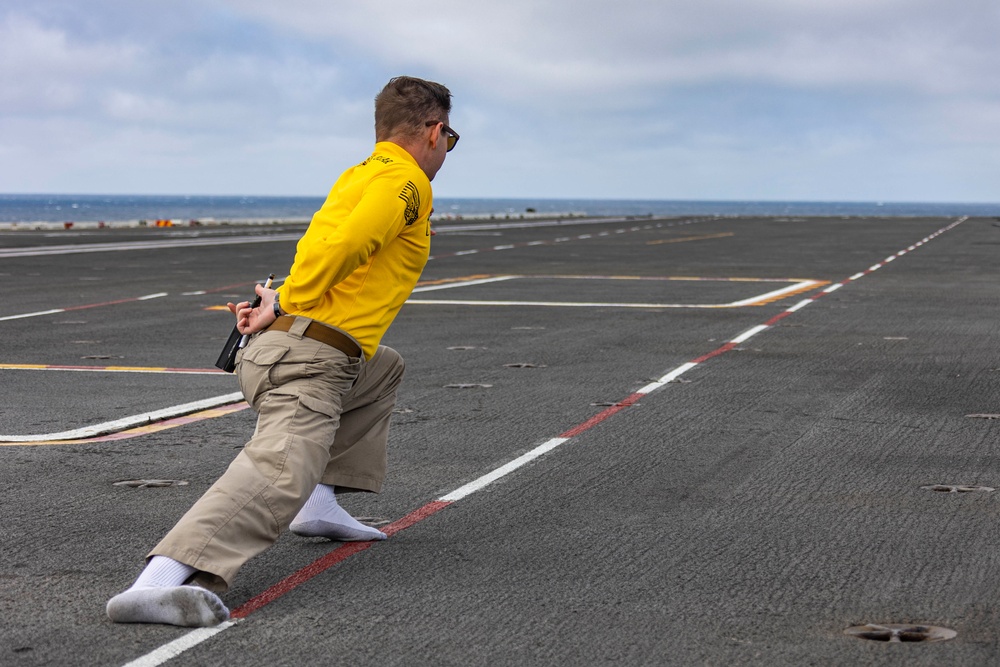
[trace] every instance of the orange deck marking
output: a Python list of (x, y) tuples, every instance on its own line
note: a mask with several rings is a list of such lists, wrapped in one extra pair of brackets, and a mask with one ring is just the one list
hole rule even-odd
[(186, 368), (162, 367), (114, 366), (93, 366), (46, 364), (0, 364), (0, 370), (54, 370), (88, 372), (160, 373), (177, 374), (231, 375), (219, 369), (211, 368)]
[(201, 411), (180, 417), (174, 418), (151, 424), (91, 438), (29, 442), (12, 442), (8, 443), (0, 442), (0, 446), (72, 445), (104, 442), (127, 439), (142, 436), (213, 418), (220, 417), (247, 409), (249, 406), (244, 400), (236, 403)]
[(655, 240), (647, 242), (646, 245), (666, 244), (693, 241), (730, 237), (734, 236), (736, 233), (720, 233), (696, 236)]

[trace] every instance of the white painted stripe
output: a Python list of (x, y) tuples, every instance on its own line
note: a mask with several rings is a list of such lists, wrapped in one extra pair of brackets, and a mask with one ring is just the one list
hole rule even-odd
[(513, 279), (520, 276), (509, 275), (505, 276), (497, 276), (489, 278), (479, 279), (434, 285), (427, 285), (414, 288), (412, 292), (421, 292), (432, 291), (474, 285), (503, 281)]
[(859, 279), (861, 278), (866, 274), (863, 272), (859, 272), (847, 279), (850, 281), (854, 281)]
[(810, 299), (806, 299), (802, 301), (789, 308), (785, 311), (790, 313), (795, 312), (809, 305), (814, 300)]
[(882, 267), (881, 263), (873, 265), (868, 269), (869, 272), (876, 271)]
[(545, 241), (532, 241), (525, 244), (528, 246), (534, 246), (541, 245), (545, 244)]
[(571, 217), (548, 220), (516, 222), (463, 224), (449, 224), (439, 221), (431, 220), (435, 231), (439, 234), (445, 234), (455, 232), (463, 232), (508, 229), (519, 229), (585, 225), (619, 223), (623, 223), (629, 221), (624, 217), (588, 218)]
[(135, 250), (153, 250), (167, 248), (195, 247), (244, 244), (249, 243), (268, 243), (276, 241), (288, 241), (297, 240), (301, 237), (301, 233), (295, 234), (280, 234), (256, 236), (243, 236), (132, 242), (83, 244), (29, 247), (25, 248), (10, 248), (0, 249), (0, 258), (24, 257)]
[(459, 251), (453, 254), (456, 256), (469, 255), (478, 253), (479, 251), (475, 249), (471, 250)]
[(151, 652), (124, 665), (123, 667), (157, 667), (176, 656), (234, 625), (239, 621), (225, 621), (217, 626), (206, 628), (198, 628), (162, 646)]
[[(0, 317), (0, 321), (7, 321), (67, 312), (71, 309), (59, 308), (22, 314)], [(120, 305), (132, 301), (143, 301), (168, 296), (167, 292), (153, 294), (137, 297), (133, 299), (129, 299), (113, 304), (95, 304), (89, 307), (97, 307), (107, 305)], [(77, 307), (72, 310), (80, 310), (83, 308)]]
[(689, 370), (697, 366), (698, 363), (688, 362), (668, 373), (656, 381), (638, 390), (636, 393), (643, 394), (648, 394), (660, 388), (664, 385), (671, 382), (679, 377)]
[(479, 490), (519, 468), (529, 462), (550, 451), (569, 440), (569, 438), (556, 437), (517, 458), (485, 475), (439, 498), (440, 502), (455, 502)]
[(756, 296), (726, 304), (729, 307), (739, 307), (779, 297), (787, 293), (807, 289), (813, 286), (817, 286), (821, 283), (817, 281), (808, 280), (799, 282), (784, 288)]
[(663, 376), (659, 381), (663, 383), (668, 383), (677, 378), (689, 370), (690, 370), (699, 364), (692, 362), (688, 362), (686, 363)]
[(837, 283), (835, 284), (830, 286), (823, 290), (824, 293), (831, 293), (843, 287), (843, 283)]
[(730, 307), (730, 304), (675, 304), (653, 303), (612, 303), (590, 302), (544, 302), (522, 301), (493, 301), (415, 299), (410, 299), (406, 303), (424, 305), (460, 305), (483, 306), (531, 306), (554, 307), (602, 307), (625, 308), (670, 308), (681, 309), (685, 308), (704, 309), (718, 309)]
[(0, 321), (6, 321), (25, 318), (65, 312), (67, 311), (64, 309), (54, 309), (50, 310), (29, 313), (0, 317)]
[(497, 251), (501, 250), (512, 249), (516, 246), (512, 245), (498, 245), (493, 247), (493, 250)]
[(99, 436), (137, 426), (141, 426), (211, 408), (243, 400), (241, 391), (211, 398), (179, 405), (68, 431), (35, 435), (0, 435), (0, 442), (33, 442), (53, 440), (72, 440)]
[(754, 327), (733, 339), (729, 342), (736, 344), (744, 342), (755, 335), (769, 328), (767, 325), (759, 325)]
[(888, 263), (894, 261), (895, 257), (896, 256), (890, 256), (883, 260), (883, 263)]
[(74, 372), (120, 373), (139, 374), (164, 374), (210, 375), (218, 377), (233, 377), (229, 374), (213, 369), (179, 369), (148, 367), (128, 367), (96, 366), (92, 367), (42, 366), (4, 364), (0, 363), (0, 370), (12, 370)]

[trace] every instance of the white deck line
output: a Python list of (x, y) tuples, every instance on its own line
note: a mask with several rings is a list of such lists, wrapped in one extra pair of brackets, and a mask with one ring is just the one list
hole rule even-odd
[(810, 299), (806, 299), (794, 305), (785, 311), (790, 313), (795, 312), (809, 305), (814, 300)]
[(439, 290), (452, 288), (491, 283), (513, 279), (519, 277), (514, 275), (495, 276), (494, 277), (464, 281), (416, 287), (413, 289), (413, 293)]
[(763, 324), (754, 327), (731, 340), (730, 342), (736, 344), (744, 342), (755, 335), (769, 328), (769, 326)]
[(779, 297), (790, 292), (804, 290), (821, 285), (820, 281), (806, 280), (794, 284), (784, 288), (753, 297), (725, 304), (725, 307), (740, 307), (761, 301)]
[(455, 502), (477, 491), (535, 459), (569, 440), (569, 438), (557, 437), (549, 440), (528, 452), (471, 482), (439, 498), (440, 502)]
[(603, 307), (626, 308), (684, 308), (709, 309), (728, 308), (728, 304), (670, 304), (648, 303), (613, 303), (591, 302), (546, 302), (524, 301), (488, 301), (454, 300), (410, 299), (406, 303), (425, 305), (460, 305), (483, 306), (531, 306), (554, 307), (589, 307), (594, 308)]
[(152, 250), (166, 248), (196, 247), (245, 244), (250, 243), (267, 243), (278, 241), (299, 240), (301, 233), (292, 234), (184, 239), (132, 242), (81, 244), (0, 249), (0, 258), (25, 257), (137, 250)]
[(233, 377), (216, 369), (184, 369), (156, 368), (99, 366), (91, 367), (82, 367), (17, 365), (0, 364), (0, 370), (31, 371), (85, 372), (110, 373), (181, 375), (208, 375), (220, 377)]
[[(68, 312), (83, 309), (79, 307), (73, 308), (61, 308), (0, 317), (0, 321), (7, 321), (32, 317)], [(138, 297), (132, 299), (128, 299), (120, 303), (110, 304), (95, 304), (92, 306), (88, 305), (88, 307), (99, 307), (107, 305), (121, 305), (133, 301), (142, 301), (169, 296), (166, 292), (157, 293)]]
[(181, 416), (202, 410), (213, 408), (243, 400), (241, 391), (211, 398), (178, 405), (132, 416), (68, 431), (35, 435), (0, 435), (0, 442), (35, 442), (53, 440), (73, 440), (94, 437)]
[(122, 667), (156, 667), (223, 631), (236, 624), (239, 620), (230, 620), (209, 628), (200, 628), (193, 630), (145, 655), (127, 663)]
[(29, 313), (0, 317), (0, 321), (6, 321), (26, 318), (66, 312), (66, 309), (59, 308), (61, 309), (54, 309)]
[[(646, 308), (650, 309), (663, 308), (680, 309), (684, 308), (701, 309), (736, 308), (757, 304), (762, 301), (777, 299), (786, 294), (818, 287), (822, 282), (814, 280), (800, 280), (786, 287), (736, 301), (718, 304), (641, 303), (572, 302), (514, 301), (486, 300), (459, 300), (409, 299), (406, 303), (427, 305), (516, 306), (571, 307), (613, 308)], [(527, 277), (518, 275), (507, 275), (488, 278), (436, 285), (431, 285), (414, 288), (414, 293), (468, 286)], [(605, 276), (554, 276), (558, 278), (587, 279), (592, 278), (604, 280)]]
[(660, 388), (666, 384), (671, 382), (699, 364), (692, 362), (688, 362), (673, 370), (654, 382), (647, 385), (635, 392), (639, 394), (648, 394)]

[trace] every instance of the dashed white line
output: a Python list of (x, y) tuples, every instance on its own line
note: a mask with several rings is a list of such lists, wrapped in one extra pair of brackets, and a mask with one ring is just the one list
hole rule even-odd
[(156, 667), (236, 624), (239, 621), (226, 621), (216, 626), (208, 628), (199, 628), (191, 631), (143, 656), (125, 664), (123, 667)]
[(768, 325), (758, 325), (731, 340), (732, 343), (737, 344), (744, 342), (755, 335), (767, 329)]
[(169, 293), (163, 292), (154, 294), (102, 303), (89, 304), (41, 311), (0, 317), (0, 321), (8, 321), (33, 317), (67, 312), (120, 304), (138, 301), (142, 301), (165, 297)]
[(467, 484), (439, 498), (443, 502), (455, 502), (479, 490), (510, 473), (551, 450), (566, 442), (569, 438), (557, 437), (551, 439), (521, 456)]

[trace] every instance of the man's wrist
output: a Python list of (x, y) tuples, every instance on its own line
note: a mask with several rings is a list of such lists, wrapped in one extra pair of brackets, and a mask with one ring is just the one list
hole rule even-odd
[(276, 319), (282, 316), (282, 311), (280, 307), (279, 295), (276, 291), (273, 303), (273, 311)]

